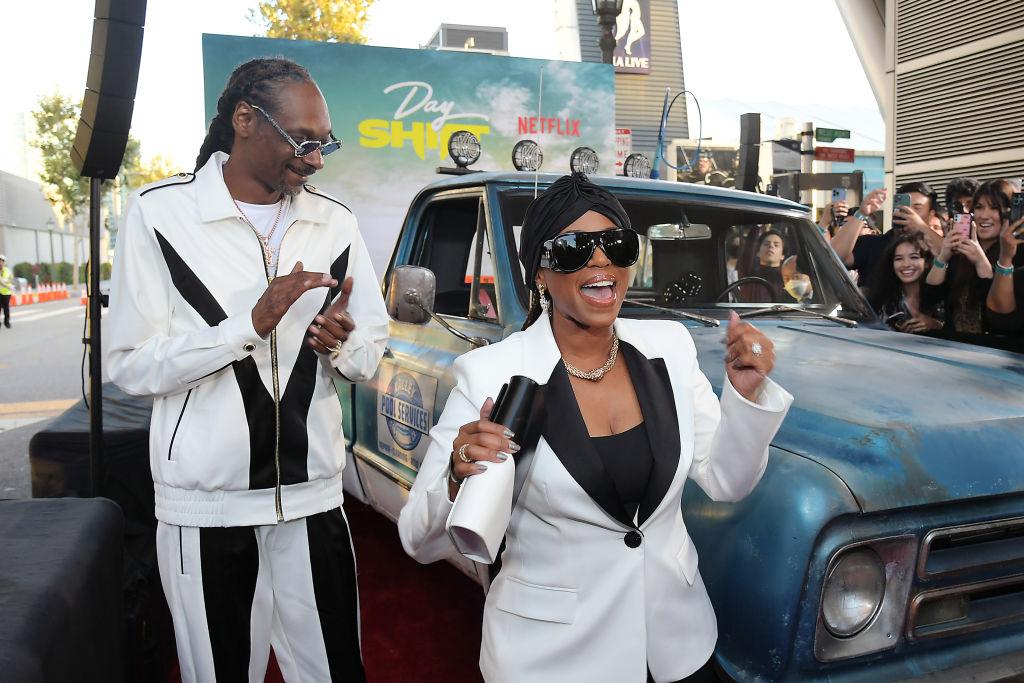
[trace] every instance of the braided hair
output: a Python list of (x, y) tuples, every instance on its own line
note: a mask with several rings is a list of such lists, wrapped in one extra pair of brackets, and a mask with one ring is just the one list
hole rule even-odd
[(256, 58), (242, 64), (233, 71), (217, 102), (217, 112), (212, 120), (196, 161), (196, 171), (203, 167), (215, 151), (230, 153), (234, 138), (234, 131), (231, 119), (239, 100), (259, 106), (272, 113), (276, 113), (279, 104), (278, 89), (283, 82), (312, 82), (311, 74), (303, 67), (285, 58)]

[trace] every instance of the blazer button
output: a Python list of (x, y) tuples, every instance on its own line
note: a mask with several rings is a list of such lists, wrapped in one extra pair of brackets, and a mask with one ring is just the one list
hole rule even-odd
[(243, 346), (243, 350), (248, 353), (250, 353), (254, 352), (256, 348), (255, 344), (254, 344), (250, 342), (249, 343), (245, 343)]
[(625, 535), (624, 540), (625, 545), (630, 548), (636, 548), (640, 546), (642, 541), (642, 536), (637, 530), (631, 530)]

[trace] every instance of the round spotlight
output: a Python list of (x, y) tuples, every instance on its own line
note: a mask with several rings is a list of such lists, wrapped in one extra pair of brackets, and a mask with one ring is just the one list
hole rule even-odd
[(639, 178), (649, 178), (651, 173), (652, 167), (650, 160), (644, 154), (638, 153), (630, 154), (624, 161), (623, 166), (623, 175), (628, 177)]
[(521, 140), (513, 147), (512, 154), (512, 162), (516, 170), (521, 171), (538, 171), (543, 162), (543, 154), (539, 145), (534, 140)]
[(599, 160), (597, 153), (592, 149), (588, 147), (579, 147), (572, 152), (570, 160), (570, 168), (573, 173), (581, 172), (587, 175), (596, 174), (598, 170)]
[(448, 151), (456, 166), (460, 168), (465, 168), (476, 162), (479, 158), (481, 154), (481, 146), (477, 137), (471, 132), (465, 130), (461, 130), (453, 133), (450, 137), (448, 143)]

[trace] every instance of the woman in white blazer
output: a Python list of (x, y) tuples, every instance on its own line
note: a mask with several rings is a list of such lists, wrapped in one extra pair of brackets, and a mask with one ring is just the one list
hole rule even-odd
[(498, 570), (485, 600), (480, 666), (486, 681), (517, 683), (596, 681), (627, 683), (712, 680), (711, 660), (717, 637), (716, 617), (697, 568), (698, 557), (679, 510), (683, 486), (691, 476), (714, 501), (737, 501), (753, 490), (767, 466), (768, 446), (793, 398), (767, 377), (774, 364), (773, 345), (762, 333), (733, 315), (725, 338), (727, 377), (720, 401), (698, 366), (695, 347), (685, 327), (677, 322), (617, 319), (639, 242), (616, 198), (578, 174), (564, 177), (531, 204), (524, 222), (521, 256), (533, 294), (533, 306), (526, 328), (499, 343), (464, 354), (453, 364), (456, 380), (398, 524), (405, 551), (423, 563), (450, 557), (455, 549), (444, 527), (463, 480), (520, 450), (507, 429), (487, 420), (495, 393), (513, 375), (525, 375), (543, 386), (546, 413), (529, 474), (512, 511)]

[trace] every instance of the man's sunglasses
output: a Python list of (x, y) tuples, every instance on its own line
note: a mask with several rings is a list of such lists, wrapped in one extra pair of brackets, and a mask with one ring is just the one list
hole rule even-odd
[(577, 272), (588, 264), (594, 253), (596, 247), (600, 246), (609, 260), (617, 267), (629, 267), (636, 263), (639, 253), (639, 236), (634, 230), (617, 228), (598, 232), (573, 232), (565, 233), (543, 243), (540, 263), (540, 267), (563, 273)]
[(295, 157), (304, 157), (320, 149), (322, 155), (326, 156), (336, 151), (342, 147), (342, 141), (336, 139), (331, 133), (329, 141), (309, 140), (301, 142), (296, 142), (274, 119), (271, 115), (258, 105), (248, 103), (250, 107), (261, 113), (271, 124), (276, 130), (293, 148)]

